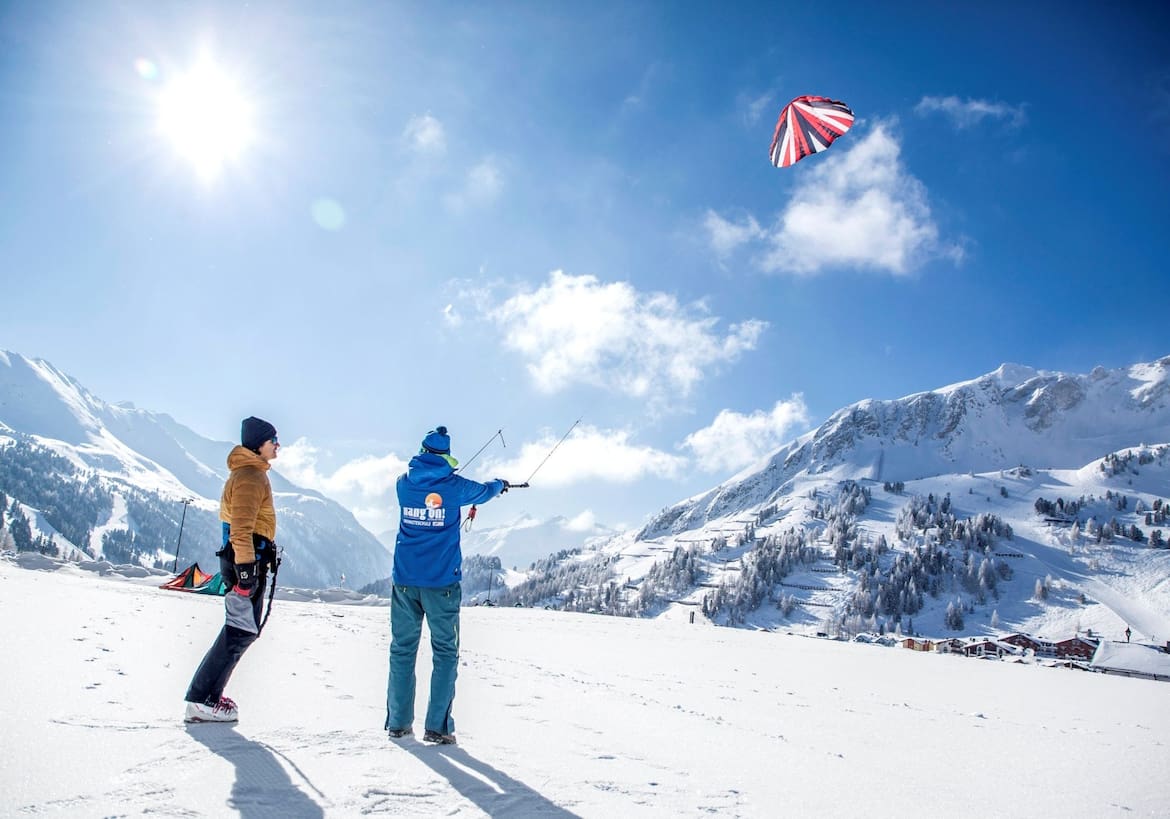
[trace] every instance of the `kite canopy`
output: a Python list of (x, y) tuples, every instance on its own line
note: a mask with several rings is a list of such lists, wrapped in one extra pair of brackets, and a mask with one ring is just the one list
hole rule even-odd
[(777, 167), (786, 167), (813, 153), (826, 150), (832, 142), (849, 130), (854, 120), (853, 112), (844, 103), (819, 96), (799, 96), (783, 108), (778, 118), (770, 151), (771, 163)]
[(225, 595), (227, 590), (226, 584), (219, 573), (209, 575), (201, 570), (198, 563), (193, 563), (169, 581), (161, 585), (160, 588), (178, 591), (192, 592), (202, 594)]

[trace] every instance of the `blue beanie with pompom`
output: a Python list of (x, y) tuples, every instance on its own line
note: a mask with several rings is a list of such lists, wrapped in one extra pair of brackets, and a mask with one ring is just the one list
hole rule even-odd
[(447, 428), (441, 425), (426, 434), (422, 442), (421, 449), (426, 452), (443, 455), (450, 454), (450, 439)]

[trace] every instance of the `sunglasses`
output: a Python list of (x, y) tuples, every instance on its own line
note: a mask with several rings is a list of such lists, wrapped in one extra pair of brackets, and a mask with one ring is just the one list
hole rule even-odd
[(274, 445), (275, 446), (279, 447), (280, 445), (277, 436), (273, 436), (270, 440)]

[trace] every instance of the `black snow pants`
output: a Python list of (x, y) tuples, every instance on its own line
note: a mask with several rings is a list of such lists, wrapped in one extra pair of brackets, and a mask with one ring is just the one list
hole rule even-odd
[[(256, 631), (247, 630), (230, 625), (226, 622), (213, 644), (206, 654), (191, 681), (184, 701), (215, 705), (223, 694), (232, 673), (246, 650), (258, 638), (267, 581), (267, 565), (260, 560), (257, 582), (250, 601)], [(231, 598), (240, 596), (233, 590), (237, 579), (229, 545), (225, 554), (220, 554), (220, 569), (222, 578), (228, 589), (225, 599), (225, 608), (234, 602)]]

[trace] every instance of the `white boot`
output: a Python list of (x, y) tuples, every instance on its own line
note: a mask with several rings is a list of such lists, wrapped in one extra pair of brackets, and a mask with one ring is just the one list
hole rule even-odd
[(202, 703), (186, 702), (185, 723), (220, 722), (238, 722), (238, 709), (234, 701), (226, 697), (221, 697), (218, 703), (213, 706)]

